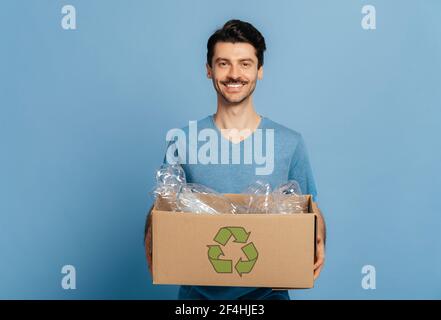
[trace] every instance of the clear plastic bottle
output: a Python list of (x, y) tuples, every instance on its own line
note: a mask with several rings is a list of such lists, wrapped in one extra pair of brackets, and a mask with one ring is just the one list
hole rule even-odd
[(236, 214), (238, 209), (235, 204), (222, 194), (204, 185), (193, 183), (189, 183), (182, 185), (177, 196), (177, 205), (178, 211), (185, 212), (214, 214), (229, 213)]
[(246, 213), (257, 213), (262, 214), (269, 213), (273, 212), (274, 204), (271, 185), (269, 183), (259, 180), (249, 185), (242, 193), (246, 195), (247, 202), (246, 209)]
[(274, 210), (278, 213), (283, 214), (302, 213), (306, 213), (308, 209), (308, 203), (306, 195), (302, 195), (301, 189), (297, 181), (291, 180), (286, 183), (281, 185), (275, 189), (273, 193), (276, 210)]
[(154, 189), (151, 193), (155, 199), (159, 196), (161, 202), (165, 209), (173, 211), (178, 211), (177, 203), (177, 199), (176, 197), (182, 185), (185, 185), (186, 181), (186, 176), (184, 171), (181, 165), (177, 164), (164, 164), (156, 171), (156, 185)]

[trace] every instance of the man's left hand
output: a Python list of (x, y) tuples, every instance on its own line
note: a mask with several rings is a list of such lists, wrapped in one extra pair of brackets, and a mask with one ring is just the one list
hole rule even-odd
[(318, 237), (316, 241), (316, 252), (314, 268), (314, 280), (316, 280), (319, 276), (322, 269), (324, 265), (325, 255), (325, 247), (324, 242), (322, 238)]

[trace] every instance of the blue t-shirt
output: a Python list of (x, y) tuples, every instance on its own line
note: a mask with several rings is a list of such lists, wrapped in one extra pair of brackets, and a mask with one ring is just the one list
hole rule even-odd
[[(262, 116), (257, 130), (239, 143), (232, 143), (224, 136), (215, 124), (213, 115), (208, 116), (181, 129), (181, 136), (168, 143), (169, 157), (164, 156), (164, 163), (178, 161), (185, 171), (187, 182), (203, 184), (221, 193), (241, 193), (252, 183), (258, 180), (270, 183), (273, 188), (290, 180), (296, 180), (299, 184), (303, 194), (312, 194), (314, 201), (317, 201), (317, 192), (305, 144), (301, 134)], [(290, 299), (287, 291), (274, 291), (269, 288), (206, 286), (181, 286), (179, 292), (179, 299), (224, 299), (228, 300), (243, 299)], [(210, 139), (216, 143), (207, 148), (207, 143)], [(187, 140), (183, 145), (184, 135)], [(218, 150), (217, 155), (213, 150)], [(225, 152), (227, 146), (229, 151)]]

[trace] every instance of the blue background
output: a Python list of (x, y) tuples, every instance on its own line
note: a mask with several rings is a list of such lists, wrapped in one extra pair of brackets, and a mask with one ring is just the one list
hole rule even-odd
[[(292, 299), (406, 299), (441, 298), (440, 177), (441, 35), (441, 1), (229, 1), (106, 1), (102, 0), (40, 1), (2, 0), (0, 7), (0, 298), (77, 299), (174, 299), (177, 293), (177, 286), (153, 286), (146, 266), (143, 243), (144, 219), (151, 202), (148, 193), (153, 188), (154, 172), (164, 156), (166, 131), (216, 112), (216, 95), (205, 73), (206, 42), (210, 34), (230, 18), (239, 18), (253, 23), (265, 36), (267, 43), (264, 80), (259, 82), (254, 96), (257, 112), (302, 133), (307, 144), (318, 188), (320, 204), (328, 223), (327, 263), (314, 289), (290, 291)], [(361, 29), (361, 7), (366, 4), (375, 5), (377, 13), (377, 30)], [(73, 4), (77, 11), (77, 30), (63, 30), (61, 9), (64, 4)], [(63, 290), (61, 268), (67, 264), (75, 265), (77, 273), (77, 290)], [(376, 290), (363, 290), (361, 268), (368, 263), (376, 267)]]

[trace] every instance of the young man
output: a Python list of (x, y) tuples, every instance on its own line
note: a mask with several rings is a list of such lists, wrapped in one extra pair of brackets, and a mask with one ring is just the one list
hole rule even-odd
[[(202, 163), (189, 159), (190, 148), (175, 147), (166, 157), (166, 162), (170, 155), (178, 156), (186, 174), (187, 182), (201, 183), (222, 193), (240, 193), (251, 183), (262, 179), (275, 187), (290, 180), (297, 180), (304, 194), (311, 194), (316, 202), (317, 193), (304, 141), (301, 134), (258, 114), (253, 107), (253, 94), (257, 81), (263, 78), (263, 54), (266, 48), (264, 37), (251, 24), (238, 20), (230, 20), (209, 38), (207, 45), (207, 77), (212, 80), (217, 96), (217, 109), (216, 113), (198, 121), (196, 125), (197, 133), (211, 131), (216, 133), (219, 138), (216, 147), (221, 156)], [(229, 287), (209, 286), (180, 286), (179, 299), (289, 299), (288, 291), (274, 291), (270, 288)], [(220, 145), (231, 144), (231, 148), (239, 147), (240, 155), (245, 157), (246, 145), (253, 145), (256, 149), (259, 141), (267, 146), (266, 159), (271, 163), (262, 168), (262, 157), (257, 161), (233, 161), (231, 151), (225, 156), (220, 153), (225, 152)], [(318, 218), (317, 251), (314, 268), (314, 278), (318, 277), (323, 266), (325, 254), (325, 225), (321, 213)], [(148, 262), (151, 269), (151, 239), (150, 218), (146, 225), (146, 247)], [(181, 130), (188, 136), (191, 132), (190, 125)], [(197, 138), (196, 147), (201, 143)], [(263, 131), (264, 135), (257, 136)]]

